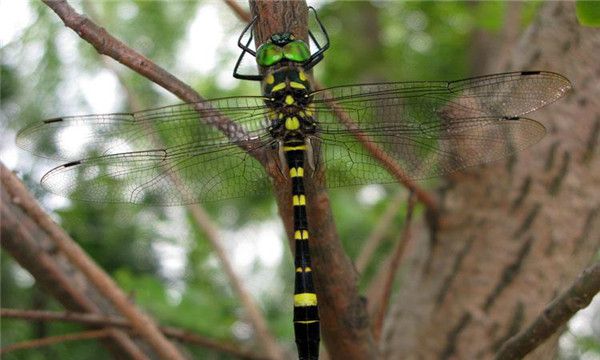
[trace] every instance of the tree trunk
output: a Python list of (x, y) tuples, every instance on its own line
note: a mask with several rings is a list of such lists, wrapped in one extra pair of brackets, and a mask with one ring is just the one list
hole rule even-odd
[[(510, 56), (509, 68), (516, 70), (550, 70), (563, 74), (572, 81), (575, 90), (563, 100), (531, 115), (546, 126), (548, 134), (540, 143), (505, 161), (471, 169), (448, 177), (441, 193), (442, 212), (440, 226), (431, 242), (421, 241), (410, 257), (412, 266), (387, 320), (383, 353), (387, 359), (479, 359), (492, 357), (502, 343), (535, 318), (560, 290), (565, 289), (593, 258), (600, 247), (600, 73), (600, 30), (579, 26), (575, 16), (574, 3), (550, 2), (544, 4), (537, 19), (525, 33)], [(558, 333), (530, 355), (529, 359), (549, 359), (556, 356)]]

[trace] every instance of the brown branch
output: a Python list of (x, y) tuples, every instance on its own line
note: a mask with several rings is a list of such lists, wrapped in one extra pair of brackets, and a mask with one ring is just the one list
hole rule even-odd
[(373, 230), (365, 241), (361, 250), (355, 261), (355, 266), (358, 273), (362, 274), (366, 268), (375, 252), (379, 246), (383, 238), (391, 225), (403, 202), (404, 195), (402, 191), (397, 191), (393, 198), (390, 201), (386, 209)]
[[(437, 210), (437, 203), (429, 193), (417, 186), (415, 182), (409, 179), (404, 173), (399, 165), (369, 139), (368, 135), (358, 131), (354, 121), (337, 103), (333, 101), (326, 102), (331, 108), (338, 119), (351, 130), (357, 139), (369, 152), (376, 159), (397, 179), (399, 183), (403, 185), (408, 189), (416, 194), (418, 199), (434, 214)], [(251, 20), (252, 16), (246, 12), (233, 0), (224, 0), (236, 14), (241, 19), (247, 22)], [(262, 30), (262, 27), (257, 27), (259, 34), (257, 37), (257, 45), (261, 44), (271, 34), (280, 30), (273, 30), (277, 27), (269, 26), (267, 30)], [(285, 30), (291, 31), (296, 35), (306, 40), (306, 29), (297, 33), (289, 27)], [(317, 81), (313, 81), (316, 90), (321, 91), (326, 89)]]
[[(341, 123), (345, 125), (374, 158), (378, 160), (396, 179), (401, 184), (411, 191), (415, 193), (417, 197), (429, 210), (434, 219), (436, 214), (438, 207), (437, 203), (429, 193), (422, 189), (404, 173), (401, 167), (395, 160), (390, 157), (365, 134), (358, 130), (356, 123), (335, 101), (328, 101), (327, 104), (332, 110)], [(225, 0), (226, 4), (231, 7), (238, 17), (248, 22), (251, 20), (252, 16), (239, 7), (239, 6), (234, 0)], [(271, 34), (276, 32), (273, 26), (267, 26), (268, 30), (263, 30), (261, 26), (257, 26), (257, 45), (261, 44)], [(285, 31), (291, 31), (296, 35), (306, 40), (306, 29), (296, 33), (292, 27), (288, 27)], [(327, 90), (318, 81), (313, 80), (315, 90)]]
[(5, 354), (13, 351), (26, 349), (30, 349), (57, 344), (69, 341), (85, 340), (90, 339), (99, 339), (108, 336), (109, 331), (105, 328), (100, 330), (93, 330), (80, 332), (72, 334), (45, 337), (38, 339), (25, 341), (10, 345), (0, 348), (0, 354)]
[(236, 15), (241, 21), (248, 23), (252, 20), (250, 13), (245, 10), (241, 7), (237, 1), (233, 0), (224, 0), (224, 1), (227, 5)]
[(393, 283), (406, 248), (411, 238), (411, 224), (415, 203), (413, 194), (412, 192), (409, 196), (405, 225), (399, 240), (389, 262), (389, 266), (386, 267), (386, 272), (381, 296), (373, 307), (377, 309), (373, 316), (373, 329), (374, 337), (377, 342), (379, 341), (388, 307), (392, 291)]
[[(354, 120), (334, 101), (328, 101), (327, 104), (332, 110), (341, 123), (351, 130), (353, 135), (357, 138), (375, 159), (376, 159), (395, 177), (398, 182), (417, 195), (418, 200), (425, 204), (430, 211), (435, 214), (438, 208), (437, 203), (429, 193), (417, 186), (415, 182), (408, 178), (399, 165), (373, 142), (370, 139), (367, 135), (359, 131)], [(279, 25), (277, 19), (271, 20), (274, 17), (266, 15), (260, 22), (268, 21), (268, 26), (260, 23), (260, 26), (256, 26), (257, 35), (256, 39), (257, 47), (261, 44), (272, 34), (278, 31), (282, 31), (281, 27), (276, 27)], [(234, 0), (224, 0), (240, 18), (248, 22), (251, 20), (252, 16), (239, 7), (239, 6)], [(288, 25), (285, 30), (290, 31), (306, 41), (307, 27), (297, 29), (302, 20), (296, 22)], [(313, 80), (315, 90), (327, 90), (317, 81)], [(303, 14), (304, 22), (307, 15)], [(253, 1), (250, 6), (255, 6)], [(255, 14), (260, 12), (256, 11)]]
[[(85, 275), (66, 260), (63, 254), (58, 251), (53, 239), (49, 235), (24, 209), (22, 204), (36, 204), (34, 200), (14, 174), (0, 163), (0, 212), (0, 242), (3, 248), (25, 269), (35, 278), (37, 283), (66, 308), (71, 311), (81, 311), (93, 313), (117, 313), (117, 311), (93, 285), (85, 281)], [(135, 359), (146, 359), (150, 357), (156, 357), (146, 345), (143, 350), (125, 333), (118, 329), (111, 329), (110, 336), (103, 343), (115, 357), (125, 356)]]
[(520, 359), (540, 345), (545, 340), (558, 330), (578, 311), (586, 307), (600, 290), (600, 263), (595, 263), (582, 272), (572, 285), (547, 306), (541, 314), (526, 328), (508, 340), (499, 350), (496, 356), (496, 360)]
[[(250, 293), (240, 278), (235, 272), (232, 264), (222, 244), (217, 225), (213, 222), (204, 208), (198, 204), (188, 204), (186, 207), (197, 225), (203, 232), (207, 238), (219, 260), (224, 271), (234, 291), (239, 298), (255, 331), (254, 337), (262, 346), (267, 354), (274, 359), (278, 359), (283, 358), (283, 353), (277, 342), (275, 337), (271, 332), (268, 327), (267, 321)], [(131, 110), (136, 111), (143, 110), (143, 106), (137, 101), (137, 97), (134, 90), (130, 87), (118, 69), (107, 58), (101, 57), (101, 60), (105, 67), (114, 73), (117, 77), (126, 94)], [(159, 148), (164, 147), (160, 138), (156, 136), (156, 132), (152, 129), (150, 124), (144, 124), (145, 135), (151, 142), (155, 146)], [(164, 169), (171, 179), (181, 189), (183, 185), (183, 181), (177, 172), (171, 169)], [(96, 17), (92, 4), (88, 4), (86, 8), (92, 17)]]
[[(61, 321), (103, 327), (111, 326), (124, 328), (130, 331), (132, 330), (131, 324), (125, 319), (118, 317), (95, 314), (84, 313), (25, 310), (1, 308), (0, 311), (0, 317), (5, 318), (44, 321)], [(257, 360), (267, 359), (267, 358), (245, 351), (239, 349), (240, 346), (235, 344), (221, 341), (216, 341), (207, 337), (192, 333), (183, 329), (172, 327), (162, 326), (158, 328), (168, 337), (226, 354), (232, 355), (242, 359)]]
[(127, 296), (99, 266), (67, 235), (65, 231), (61, 228), (41, 209), (22, 184), (10, 171), (0, 164), (3, 188), (8, 192), (13, 205), (19, 207), (52, 241), (53, 246), (59, 250), (77, 269), (81, 271), (94, 286), (100, 294), (111, 301), (115, 308), (129, 320), (140, 335), (147, 340), (161, 357), (168, 359), (183, 359), (174, 345), (169, 342), (158, 330), (152, 319), (143, 313), (132, 304)]
[(64, 0), (41, 0), (59, 16), (66, 26), (72, 29), (83, 39), (94, 47), (98, 53), (109, 56), (122, 64), (172, 93), (186, 103), (194, 104), (194, 109), (199, 113), (201, 121), (218, 129), (234, 143), (246, 151), (263, 165), (267, 162), (257, 140), (246, 138), (247, 132), (237, 123), (219, 113), (215, 108), (189, 86), (147, 58), (127, 46), (122, 42), (111, 35), (103, 28), (97, 25), (93, 21), (78, 13)]
[(241, 280), (236, 274), (224, 248), (221, 244), (221, 241), (217, 227), (211, 220), (205, 210), (197, 204), (187, 206), (195, 221), (209, 240), (234, 290), (240, 299), (256, 332), (255, 337), (261, 344), (267, 354), (273, 359), (280, 359), (284, 358), (282, 351), (268, 327), (267, 322), (260, 309)]
[[(374, 158), (379, 161), (386, 170), (401, 184), (416, 195), (417, 199), (425, 205), (432, 214), (437, 213), (438, 205), (433, 196), (420, 187), (411, 179), (407, 175), (399, 164), (389, 155), (384, 151), (366, 134), (357, 126), (355, 121), (347, 114), (339, 104), (332, 100), (325, 100), (326, 104), (330, 107), (335, 115), (350, 132), (363, 146), (369, 153)], [(327, 91), (319, 83), (315, 83), (315, 89), (321, 91)], [(331, 99), (331, 96), (324, 96), (325, 99)]]
[[(311, 235), (310, 250), (316, 291), (319, 303), (322, 337), (329, 353), (337, 357), (346, 356), (363, 359), (377, 358), (377, 350), (372, 337), (365, 305), (359, 294), (357, 284), (357, 275), (351, 262), (340, 243), (333, 220), (328, 195), (322, 182), (323, 177), (317, 174), (305, 177), (309, 231)], [(302, 1), (289, 2), (269, 1), (251, 1), (250, 6), (253, 16), (259, 16), (255, 27), (256, 45), (260, 45), (273, 33), (284, 31), (292, 31), (298, 38), (307, 39), (307, 10), (306, 3)], [(275, 193), (280, 215), (283, 220), (290, 244), (293, 249), (291, 186), (289, 179), (275, 178)]]
[[(186, 102), (200, 102), (202, 98), (186, 85), (142, 56), (134, 52), (97, 25), (75, 12), (65, 1), (44, 1), (62, 18), (66, 25), (72, 28), (84, 39), (92, 44), (100, 53), (108, 55), (172, 92)], [(299, 3), (261, 2), (252, 2), (255, 12), (262, 15), (256, 36), (258, 41), (275, 32), (284, 30), (280, 27), (283, 19), (287, 29), (295, 33), (300, 37), (306, 38), (306, 5), (303, 11), (284, 18), (273, 16), (271, 14), (288, 12), (286, 8), (298, 7)], [(355, 278), (351, 264), (343, 253), (330, 217), (320, 217), (330, 223), (316, 228), (323, 230), (314, 232), (323, 239), (338, 241), (334, 246), (323, 246), (321, 259), (325, 266), (335, 268), (327, 274), (341, 274), (339, 278), (350, 279)], [(337, 309), (355, 317), (361, 315), (355, 311), (360, 305), (360, 299), (357, 292), (355, 282), (351, 282), (341, 293), (347, 293), (352, 296), (338, 300)], [(324, 313), (324, 324), (331, 323), (332, 333), (348, 334), (347, 323), (338, 318), (339, 311), (331, 311), (334, 307), (329, 308), (326, 303), (320, 308)], [(313, 187), (313, 205), (307, 210), (314, 220), (320, 214), (330, 214), (327, 195)], [(427, 194), (414, 186), (397, 167), (387, 166), (406, 185), (416, 192), (418, 198), (432, 208), (433, 201), (427, 201)], [(336, 339), (339, 346), (356, 349), (358, 344), (353, 340), (357, 336), (328, 336), (328, 330), (324, 331), (325, 338)], [(225, 132), (236, 125), (225, 119), (220, 118), (212, 124)], [(341, 298), (339, 288), (324, 286), (329, 289), (337, 290), (320, 295), (326, 299)], [(283, 205), (284, 196), (278, 196), (281, 214), (291, 214), (288, 204)], [(368, 331), (364, 323), (359, 320), (360, 326), (352, 330), (364, 333)], [(327, 278), (316, 273), (316, 282), (328, 283)], [(330, 253), (335, 253), (338, 262), (331, 261)], [(204, 106), (199, 105), (199, 112), (207, 110)], [(365, 349), (372, 349), (371, 345), (363, 344)], [(245, 149), (252, 149), (251, 145), (246, 144)], [(361, 336), (366, 340), (370, 337)], [(260, 157), (256, 157), (264, 164)], [(317, 250), (321, 246), (317, 243)], [(303, 28), (303, 32), (297, 31)]]

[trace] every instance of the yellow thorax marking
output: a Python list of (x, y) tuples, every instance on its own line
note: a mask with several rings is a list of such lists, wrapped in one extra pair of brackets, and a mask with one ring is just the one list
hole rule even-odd
[(310, 105), (306, 108), (304, 112), (305, 112), (306, 116), (310, 117), (313, 116), (314, 112), (314, 105), (312, 104)]
[(274, 74), (268, 74), (265, 78), (265, 82), (270, 85), (272, 85), (274, 83), (275, 79), (273, 75)]
[(275, 92), (283, 90), (286, 86), (285, 82), (282, 82), (272, 87), (271, 92)]
[(306, 202), (305, 195), (293, 195), (293, 206), (305, 206), (306, 204)]
[(284, 100), (287, 105), (291, 105), (294, 104), (295, 100), (294, 99), (291, 95), (287, 94), (289, 95), (286, 95), (285, 100)]
[(309, 236), (308, 231), (309, 230), (296, 230), (294, 234), (294, 239), (297, 240), (307, 240)]
[(284, 145), (283, 150), (287, 152), (289, 151), (302, 150), (306, 150), (306, 145), (299, 145), (297, 146), (285, 146)]
[(297, 89), (306, 89), (306, 87), (302, 84), (297, 82), (291, 81), (290, 84), (291, 87)]
[(294, 168), (296, 167), (290, 169), (290, 177), (303, 177), (304, 175), (304, 171), (303, 167)]
[(316, 306), (317, 304), (317, 297), (315, 293), (303, 293), (299, 294), (295, 294), (294, 297), (294, 306), (300, 307), (311, 306)]
[(300, 123), (297, 117), (293, 116), (295, 117), (290, 117), (286, 119), (285, 124), (285, 128), (288, 130), (296, 130), (300, 127)]
[(305, 81), (307, 80), (306, 73), (305, 75), (304, 71), (299, 71), (298, 76), (299, 74), (299, 78), (301, 81)]

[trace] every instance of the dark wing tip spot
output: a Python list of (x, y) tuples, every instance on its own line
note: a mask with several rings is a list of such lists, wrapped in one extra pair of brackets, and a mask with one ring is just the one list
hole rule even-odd
[(516, 116), (507, 116), (503, 117), (503, 120), (507, 120), (514, 121), (520, 120), (520, 117)]
[(541, 73), (540, 71), (522, 71), (521, 74), (522, 75), (526, 76), (529, 75), (537, 75)]
[(59, 122), (63, 121), (63, 118), (62, 118), (58, 117), (60, 118), (55, 118), (44, 120), (43, 123), (48, 124), (52, 123)]
[(67, 163), (63, 165), (63, 168), (66, 168), (74, 166), (81, 164), (81, 162), (79, 159), (78, 161), (74, 161)]

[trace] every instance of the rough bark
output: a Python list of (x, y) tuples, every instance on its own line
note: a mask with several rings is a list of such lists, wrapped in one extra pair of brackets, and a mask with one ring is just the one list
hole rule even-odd
[[(565, 75), (572, 81), (575, 91), (561, 101), (531, 115), (546, 126), (548, 133), (539, 144), (505, 161), (476, 168), (448, 177), (441, 195), (442, 203), (441, 225), (433, 242), (420, 242), (421, 247), (412, 253), (412, 271), (397, 297), (384, 334), (384, 355), (390, 359), (490, 359), (504, 342), (534, 319), (557, 294), (568, 286), (593, 258), (600, 247), (600, 70), (597, 60), (600, 56), (600, 30), (578, 26), (573, 2), (550, 2), (543, 5), (537, 18), (513, 50), (508, 69), (551, 70)], [(529, 355), (528, 359), (550, 359), (556, 354), (558, 334)]]

